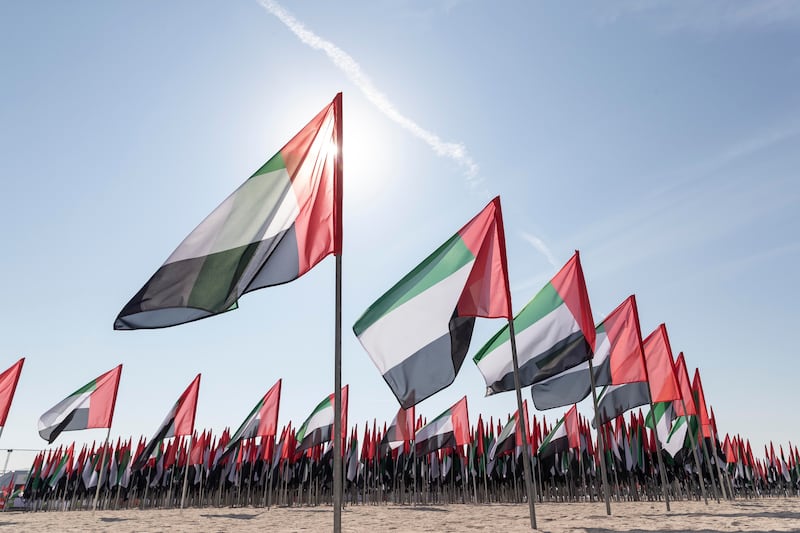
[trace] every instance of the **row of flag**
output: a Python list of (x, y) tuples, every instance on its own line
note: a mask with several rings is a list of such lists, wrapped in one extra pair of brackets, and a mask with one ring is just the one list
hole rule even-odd
[[(156, 447), (141, 437), (134, 446), (134, 438), (76, 449), (76, 443), (39, 453), (32, 463), (25, 493), (32, 500), (99, 488), (121, 490), (170, 487), (190, 467), (190, 485), (209, 488), (224, 483), (238, 487), (242, 483), (266, 485), (268, 479), (303, 484), (312, 476), (322, 476), (321, 483), (330, 485), (331, 439), (308, 439), (308, 420), (297, 429), (289, 422), (279, 431), (266, 436), (241, 438), (243, 428), (254, 428), (253, 415), (233, 434), (226, 428), (218, 438), (208, 429), (168, 441), (159, 440)], [(344, 457), (347, 483), (393, 486), (399, 474), (409, 481), (434, 482), (454, 467), (463, 484), (464, 476), (500, 481), (518, 476), (522, 436), (518, 430), (517, 412), (504, 423), (479, 416), (476, 425), (468, 426), (466, 437), (448, 441), (443, 426), (457, 427), (468, 417), (464, 400), (429, 423), (402, 407), (390, 424), (365, 423), (361, 442), (357, 425), (350, 429)], [(554, 482), (567, 476), (596, 476), (599, 463), (604, 460), (615, 477), (643, 476), (658, 481), (655, 454), (659, 453), (650, 415), (631, 413), (629, 418), (620, 416), (602, 428), (607, 444), (605, 454), (600, 454), (599, 435), (592, 436), (589, 421), (572, 407), (552, 425), (534, 414), (527, 437), (541, 481)], [(723, 442), (712, 439), (712, 462), (699, 467), (709, 472), (718, 463), (740, 491), (753, 487), (791, 487), (800, 482), (800, 451), (789, 442), (787, 455), (782, 445), (765, 447), (763, 458), (756, 458), (748, 440), (727, 434)], [(671, 473), (690, 480), (697, 473), (688, 458), (688, 438), (684, 447), (672, 452)], [(326, 409), (324, 400), (309, 419)], [(697, 423), (692, 428), (700, 439), (703, 435)], [(419, 471), (409, 467), (409, 463), (419, 465)]]
[[(603, 387), (592, 422), (600, 427), (635, 407), (650, 403), (656, 438), (662, 448), (683, 431), (697, 418), (705, 441), (711, 430), (697, 371), (691, 385), (682, 355), (675, 362), (664, 324), (643, 339), (634, 295), (626, 299), (599, 324), (595, 324), (578, 251), (515, 316), (513, 312), (500, 197), (496, 198), (364, 311), (352, 329), (403, 409), (408, 409), (453, 383), (469, 351), (476, 318), (503, 318), (507, 322), (474, 354), (473, 361), (485, 379), (487, 395), (516, 390), (519, 398), (519, 388), (530, 386), (533, 403), (540, 410), (572, 405)], [(341, 257), (343, 236), (342, 215), (342, 97), (341, 93), (195, 228), (123, 308), (114, 321), (114, 329), (123, 330), (170, 327), (234, 310), (245, 293), (297, 279), (330, 254)], [(90, 427), (110, 427), (113, 408), (107, 409), (113, 379), (119, 380), (119, 366), (58, 404), (40, 419), (40, 434), (51, 443), (61, 431)], [(468, 445), (470, 434), (466, 398), (414, 433), (414, 450), (424, 454), (438, 449)], [(338, 317), (334, 394), (319, 406), (300, 435), (299, 442), (331, 438), (334, 427), (342, 427), (341, 443), (334, 439), (335, 446), (346, 445), (346, 390), (340, 390), (340, 325)], [(193, 430), (182, 410), (198, 392), (186, 392), (165, 419), (148, 447), (170, 436), (188, 435)], [(337, 259), (337, 318), (341, 312), (341, 262)], [(559, 426), (569, 442), (570, 417)], [(526, 472), (532, 524), (535, 528), (529, 478)], [(551, 434), (545, 439), (549, 444), (559, 441)], [(341, 412), (342, 420), (327, 426)]]
[[(570, 450), (587, 451), (590, 456), (599, 454), (601, 432), (609, 450), (619, 456), (624, 443), (628, 446), (625, 456), (631, 455), (630, 449), (646, 447), (652, 454), (658, 451), (657, 436), (663, 450), (674, 458), (694, 446), (688, 434), (694, 432), (694, 443), (703, 440), (717, 444), (710, 446), (714, 453), (720, 448), (727, 464), (735, 464), (740, 475), (746, 468), (762, 474), (768, 470), (754, 458), (749, 442), (738, 437), (719, 439), (714, 414), (707, 411), (699, 370), (690, 384), (683, 354), (673, 363), (666, 349), (664, 329), (660, 327), (658, 349), (667, 354), (678, 389), (687, 392), (677, 400), (656, 403), (645, 422), (640, 409), (638, 418), (632, 414), (630, 423), (626, 428), (622, 415), (628, 408), (612, 414), (608, 406), (603, 406), (606, 419), (594, 438), (589, 428), (591, 424), (578, 413), (576, 404), (552, 427), (534, 415), (532, 424), (519, 425), (519, 411), (509, 418), (505, 425), (498, 424), (495, 438), (494, 424), (490, 421), (485, 432), (482, 416), (478, 418), (477, 429), (470, 424), (466, 396), (427, 424), (415, 416), (415, 408), (400, 409), (388, 427), (384, 426), (382, 434), (373, 429), (372, 442), (367, 429), (364, 438), (364, 450), (371, 449), (370, 457), (382, 456), (400, 449), (422, 456), (442, 449), (476, 447), (478, 456), (488, 453), (488, 461), (522, 447), (521, 427), (531, 427), (527, 440), (534, 454), (542, 458)], [(122, 364), (84, 385), (41, 416), (39, 425), (41, 436), (52, 443), (62, 432), (97, 427), (111, 427)], [(188, 453), (192, 453), (193, 446), (210, 446), (210, 432), (204, 431), (198, 440), (194, 425), (200, 378), (199, 374), (176, 401), (151, 439), (145, 445), (143, 439), (129, 463), (132, 470), (141, 470), (163, 452), (165, 442), (170, 438), (194, 435)], [(260, 436), (263, 443), (278, 436), (278, 419), (282, 380), (278, 380), (257, 403), (232, 435), (226, 431), (221, 439), (218, 458), (225, 458)], [(283, 448), (290, 431), (288, 453), (290, 457), (330, 442), (333, 438), (334, 398), (333, 393), (323, 399), (295, 432), (290, 425), (282, 432), (280, 441)], [(5, 421), (24, 362), (24, 357), (0, 375), (0, 420)], [(771, 467), (785, 477), (797, 466), (791, 444), (788, 463), (780, 446), (779, 460), (771, 443), (766, 456)], [(50, 451), (47, 470), (59, 471), (53, 465), (62, 460), (73, 461), (73, 452)], [(346, 432), (349, 388), (345, 386), (341, 392), (343, 403), (341, 423)], [(639, 439), (638, 446), (630, 446), (630, 437), (639, 433), (649, 427), (649, 438)], [(357, 436), (355, 432), (342, 449), (351, 449)], [(525, 401), (524, 418), (530, 421)]]

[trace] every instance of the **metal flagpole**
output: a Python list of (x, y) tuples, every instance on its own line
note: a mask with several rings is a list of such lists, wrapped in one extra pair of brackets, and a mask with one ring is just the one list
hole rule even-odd
[[(193, 441), (191, 433), (188, 437), (189, 442), (189, 446), (187, 450), (186, 460), (186, 464), (184, 466), (184, 475), (180, 508), (183, 509), (184, 507), (187, 490), (188, 473), (189, 469), (189, 465), (193, 443)], [(178, 453), (178, 460), (180, 460), (180, 453)]]
[(342, 409), (341, 386), (342, 303), (342, 212), (343, 136), (342, 93), (338, 93), (334, 100), (334, 114), (336, 129), (337, 152), (335, 160), (334, 181), (334, 225), (335, 277), (335, 333), (334, 350), (335, 354), (334, 371), (334, 408), (333, 481), (334, 533), (341, 533), (342, 489), (341, 439), (342, 435), (341, 418)]
[(105, 465), (104, 464), (108, 446), (110, 435), (111, 427), (109, 426), (104, 446), (102, 455), (101, 456), (100, 469), (93, 506), (93, 512), (95, 512), (97, 508), (97, 503), (99, 495), (100, 487), (102, 483), (103, 473), (105, 469)]
[[(692, 448), (693, 455), (698, 472), (699, 482), (702, 496), (706, 505), (708, 505), (708, 500), (704, 484), (704, 477), (697, 450), (697, 444), (690, 422), (687, 412), (685, 401), (681, 393), (681, 401), (685, 418), (686, 416), (687, 431), (689, 435)], [(695, 415), (698, 421), (698, 428), (700, 425), (699, 415)]]
[(589, 366), (590, 382), (595, 414), (595, 425), (598, 435), (598, 442), (600, 446), (599, 454), (600, 458), (601, 471), (607, 515), (611, 516), (610, 497), (610, 490), (608, 484), (608, 479), (605, 458), (605, 448), (606, 450), (605, 440), (600, 422), (599, 421), (597, 396), (595, 387), (594, 370), (591, 357), (588, 361)]
[[(12, 475), (12, 492), (6, 495), (6, 499), (2, 508), (2, 511), (5, 512), (8, 505), (8, 501), (10, 500), (10, 497), (13, 492), (13, 488), (15, 479), (15, 473), (12, 472), (11, 477)], [(14, 449), (7, 449), (7, 456), (4, 465), (3, 469), (3, 473), (7, 473), (7, 469), (10, 458), (10, 456)], [(0, 426), (0, 436), (1, 438), (4, 426)]]
[[(656, 438), (657, 446), (656, 454), (659, 466), (663, 494), (665, 501), (667, 511), (671, 511), (670, 506), (667, 485), (667, 481), (662, 454), (663, 445), (659, 436), (657, 430), (653, 430)], [(651, 417), (655, 423), (655, 416), (654, 407), (652, 399), (652, 395), (650, 390), (649, 373), (648, 374), (648, 397), (651, 415)]]
[[(714, 471), (711, 466), (710, 460), (707, 447), (706, 440), (703, 434), (702, 421), (698, 420), (699, 421), (702, 449), (706, 463), (708, 466), (712, 487), (716, 501), (720, 504), (719, 494), (717, 489), (716, 482), (714, 476)], [(700, 474), (701, 476), (701, 480), (703, 480), (703, 473), (701, 468)]]
[(511, 347), (514, 376), (515, 390), (518, 408), (518, 426), (517, 430), (522, 433), (522, 440), (524, 464), (524, 474), (528, 503), (531, 527), (533, 529), (537, 529), (534, 498), (535, 498), (535, 489), (533, 486), (531, 478), (531, 456), (528, 438), (528, 422), (523, 409), (519, 373), (517, 351), (513, 320), (513, 318), (509, 318), (508, 322)]

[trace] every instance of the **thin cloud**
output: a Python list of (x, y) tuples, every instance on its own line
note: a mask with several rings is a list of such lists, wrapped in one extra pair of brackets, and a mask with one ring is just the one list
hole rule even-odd
[(545, 257), (551, 266), (556, 270), (559, 268), (559, 264), (550, 250), (546, 245), (542, 239), (530, 233), (525, 232), (521, 232), (522, 238), (528, 242)]
[(329, 41), (315, 34), (289, 13), (280, 5), (272, 0), (259, 0), (260, 5), (277, 18), (305, 44), (316, 50), (324, 52), (328, 57), (367, 98), (383, 114), (429, 146), (438, 155), (452, 159), (464, 169), (468, 184), (473, 190), (482, 182), (478, 176), (479, 168), (462, 143), (444, 141), (438, 135), (423, 128), (400, 112), (389, 100), (387, 96), (377, 88), (353, 57)]

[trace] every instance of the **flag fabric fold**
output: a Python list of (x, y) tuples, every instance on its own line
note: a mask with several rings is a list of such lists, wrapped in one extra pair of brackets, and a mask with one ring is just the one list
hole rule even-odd
[(236, 308), (239, 298), (247, 292), (292, 281), (303, 275), (325, 257), (341, 250), (340, 220), (341, 200), (335, 192), (337, 154), (341, 148), (336, 126), (341, 119), (341, 93), (275, 155), (261, 167), (195, 228), (140, 290), (125, 306), (115, 320), (114, 329), (121, 330), (164, 328), (216, 315)]
[[(314, 446), (328, 442), (333, 438), (333, 429), (335, 418), (334, 408), (335, 404), (335, 394), (332, 393), (316, 406), (310, 415), (296, 432), (295, 437), (297, 444), (297, 452), (306, 450)], [(347, 433), (348, 390), (350, 386), (346, 385), (341, 389), (342, 407), (341, 413), (342, 433), (344, 437)]]
[(468, 350), (476, 317), (491, 318), (511, 318), (511, 308), (500, 198), (496, 197), (476, 216), (426, 259), (369, 307), (353, 326), (354, 332), (403, 408), (409, 408), (451, 384), (461, 367)]
[(247, 416), (244, 421), (231, 437), (230, 441), (226, 445), (222, 457), (226, 456), (236, 448), (243, 440), (258, 437), (264, 437), (275, 436), (277, 432), (278, 417), (279, 411), (282, 379), (279, 379), (259, 401)]
[[(630, 296), (605, 318), (596, 328), (596, 347), (591, 361), (594, 369), (594, 378), (595, 386), (617, 385), (646, 381), (647, 378), (636, 304), (634, 296)], [(534, 403), (537, 409), (542, 410), (570, 405), (586, 398), (591, 393), (591, 378), (589, 374), (589, 360), (533, 385), (531, 391)]]
[(385, 455), (387, 451), (396, 449), (400, 447), (414, 439), (415, 413), (415, 409), (413, 406), (409, 409), (404, 409), (401, 407), (384, 434), (380, 443), (381, 456)]
[(0, 427), (5, 427), (6, 421), (25, 359), (24, 356), (0, 375)]
[(679, 386), (675, 377), (673, 357), (665, 325), (661, 323), (643, 342), (648, 377), (652, 402), (656, 403), (681, 399)]
[[(556, 275), (522, 310), (514, 319), (514, 326), (519, 364), (520, 386), (526, 386), (543, 381), (585, 361), (591, 356), (595, 344), (596, 334), (578, 251), (574, 255)], [(473, 360), (484, 377), (487, 387), (487, 395), (515, 389), (509, 327), (506, 325), (478, 351)]]
[(50, 409), (41, 416), (38, 423), (38, 430), (41, 437), (50, 444), (64, 431), (70, 431), (94, 428), (111, 428), (122, 364), (103, 374), (80, 388)]
[(470, 443), (469, 421), (467, 399), (465, 395), (462, 399), (417, 431), (415, 435), (415, 454), (419, 457), (442, 448), (459, 446)]
[(143, 451), (135, 460), (132, 466), (132, 470), (140, 470), (150, 458), (155, 456), (164, 440), (173, 437), (191, 435), (194, 430), (194, 426), (201, 374), (198, 374), (172, 407), (155, 433)]
[(577, 406), (573, 405), (558, 422), (543, 440), (539, 448), (539, 457), (543, 459), (552, 456), (557, 453), (562, 453), (571, 449), (580, 447), (580, 433)]

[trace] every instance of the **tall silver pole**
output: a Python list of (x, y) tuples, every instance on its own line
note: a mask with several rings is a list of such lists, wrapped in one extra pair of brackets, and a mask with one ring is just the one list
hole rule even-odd
[(109, 426), (103, 449), (103, 453), (101, 454), (100, 469), (93, 506), (93, 512), (96, 512), (100, 488), (103, 480), (103, 473), (105, 469), (105, 458), (109, 442), (111, 428)]
[[(657, 444), (657, 448), (656, 452), (660, 473), (662, 487), (662, 491), (667, 511), (671, 511), (670, 506), (667, 485), (667, 481), (665, 469), (661, 452), (663, 445), (657, 430), (654, 430)], [(654, 406), (650, 389), (649, 374), (648, 376), (648, 399), (653, 421), (655, 422), (655, 415)]]
[[(188, 477), (189, 466), (191, 455), (192, 447), (192, 435), (189, 435), (188, 438), (189, 442), (189, 446), (187, 450), (186, 464), (184, 466), (185, 469), (183, 483), (181, 500), (180, 505), (180, 509), (184, 509), (185, 500), (187, 491)], [(180, 453), (178, 458), (180, 460)]]
[(597, 394), (596, 393), (594, 375), (594, 370), (592, 362), (592, 357), (588, 361), (589, 366), (590, 382), (594, 407), (595, 417), (595, 425), (598, 435), (598, 443), (600, 446), (599, 454), (600, 458), (601, 471), (607, 515), (611, 516), (610, 497), (610, 490), (608, 484), (608, 479), (605, 458), (605, 451), (606, 447), (602, 427), (599, 420)]
[(531, 453), (528, 441), (528, 422), (523, 409), (519, 373), (517, 352), (513, 318), (510, 318), (508, 321), (512, 355), (515, 389), (518, 408), (518, 425), (517, 430), (522, 433), (522, 440), (524, 464), (524, 476), (526, 488), (529, 510), (531, 528), (537, 530), (535, 510), (535, 489), (533, 486), (531, 476)]
[[(683, 394), (681, 394), (681, 401), (685, 418), (686, 416), (687, 430), (690, 438), (690, 442), (695, 463), (698, 473), (699, 483), (702, 496), (706, 505), (708, 505), (708, 500), (704, 484), (704, 479), (702, 467), (699, 458), (697, 450), (697, 443), (691, 427), (689, 416), (686, 414), (687, 410)], [(695, 414), (698, 422), (698, 427), (702, 430), (700, 427), (700, 419), (699, 414)]]
[(334, 400), (333, 490), (334, 522), (334, 533), (341, 533), (342, 491), (341, 437), (343, 429), (341, 425), (342, 402), (341, 393), (342, 300), (342, 255), (341, 250), (342, 228), (342, 212), (343, 138), (342, 93), (338, 93), (334, 101), (334, 112), (336, 128), (336, 136), (338, 152), (335, 159), (334, 186), (335, 221), (334, 226), (335, 254), (335, 325)]

